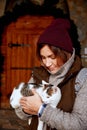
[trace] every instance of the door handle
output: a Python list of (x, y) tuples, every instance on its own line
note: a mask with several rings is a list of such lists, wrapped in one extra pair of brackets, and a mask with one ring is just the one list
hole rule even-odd
[(30, 44), (22, 44), (14, 43), (10, 43), (9, 42), (8, 47), (12, 48), (13, 47), (30, 47)]

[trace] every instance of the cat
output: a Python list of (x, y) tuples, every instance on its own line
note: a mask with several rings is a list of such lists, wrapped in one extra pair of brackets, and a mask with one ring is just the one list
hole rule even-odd
[[(48, 83), (43, 80), (42, 79), (42, 84), (38, 84), (38, 85), (34, 83), (27, 83), (21, 82), (18, 86), (14, 88), (12, 93), (10, 97), (10, 104), (12, 108), (16, 109), (21, 106), (20, 105), (20, 104), (19, 102), (21, 97), (26, 96), (30, 96), (34, 95), (32, 93), (32, 88), (36, 89), (37, 93), (39, 94), (41, 98), (44, 103), (49, 104), (53, 107), (56, 107), (59, 102), (61, 98), (61, 92), (59, 88)], [(43, 126), (43, 122), (38, 118), (38, 126), (37, 130), (42, 130)], [(30, 124), (32, 119), (32, 115), (30, 115), (29, 124)]]

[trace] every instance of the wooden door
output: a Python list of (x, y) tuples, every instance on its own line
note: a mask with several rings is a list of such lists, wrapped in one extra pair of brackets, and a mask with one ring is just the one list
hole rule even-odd
[(4, 107), (9, 107), (9, 98), (12, 91), (14, 87), (18, 85), (21, 82), (28, 82), (29, 79), (31, 75), (31, 70), (27, 69), (35, 66), (39, 66), (40, 64), (36, 56), (36, 43), (38, 39), (39, 36), (46, 27), (50, 24), (53, 19), (53, 17), (49, 16), (50, 17), (46, 16), (42, 17), (36, 16), (25, 16), (18, 18), (19, 19), (15, 22), (12, 22), (5, 30), (3, 34), (2, 44), (2, 48), (1, 49), (4, 56), (4, 71), (2, 75), (1, 94), (2, 92), (1, 102), (1, 106)]

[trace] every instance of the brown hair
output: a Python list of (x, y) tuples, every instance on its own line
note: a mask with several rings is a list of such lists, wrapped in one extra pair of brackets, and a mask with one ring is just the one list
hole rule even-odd
[(70, 53), (67, 52), (59, 48), (45, 43), (40, 43), (42, 44), (38, 44), (37, 47), (37, 55), (40, 60), (41, 60), (40, 50), (46, 45), (49, 47), (54, 54), (56, 58), (58, 56), (59, 58), (59, 56), (63, 59), (64, 63), (68, 60), (69, 57), (68, 57)]

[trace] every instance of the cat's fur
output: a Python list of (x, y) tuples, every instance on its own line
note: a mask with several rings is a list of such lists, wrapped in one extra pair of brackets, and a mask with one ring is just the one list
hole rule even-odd
[[(23, 82), (18, 85), (18, 87), (14, 88), (10, 98), (10, 102), (11, 106), (15, 109), (19, 107), (20, 107), (20, 103), (19, 102), (21, 97), (26, 96), (32, 96), (33, 94), (32, 95), (32, 90), (30, 89), (35, 88), (36, 90), (39, 94), (41, 98), (44, 103), (49, 104), (53, 107), (56, 107), (61, 98), (61, 92), (59, 88), (51, 85), (47, 83), (44, 81), (42, 81), (42, 84), (36, 85), (38, 84), (29, 83), (25, 83)], [(42, 130), (43, 126), (43, 123), (39, 118), (38, 122), (38, 126), (37, 130)], [(31, 119), (32, 118), (30, 118), (29, 123)]]

